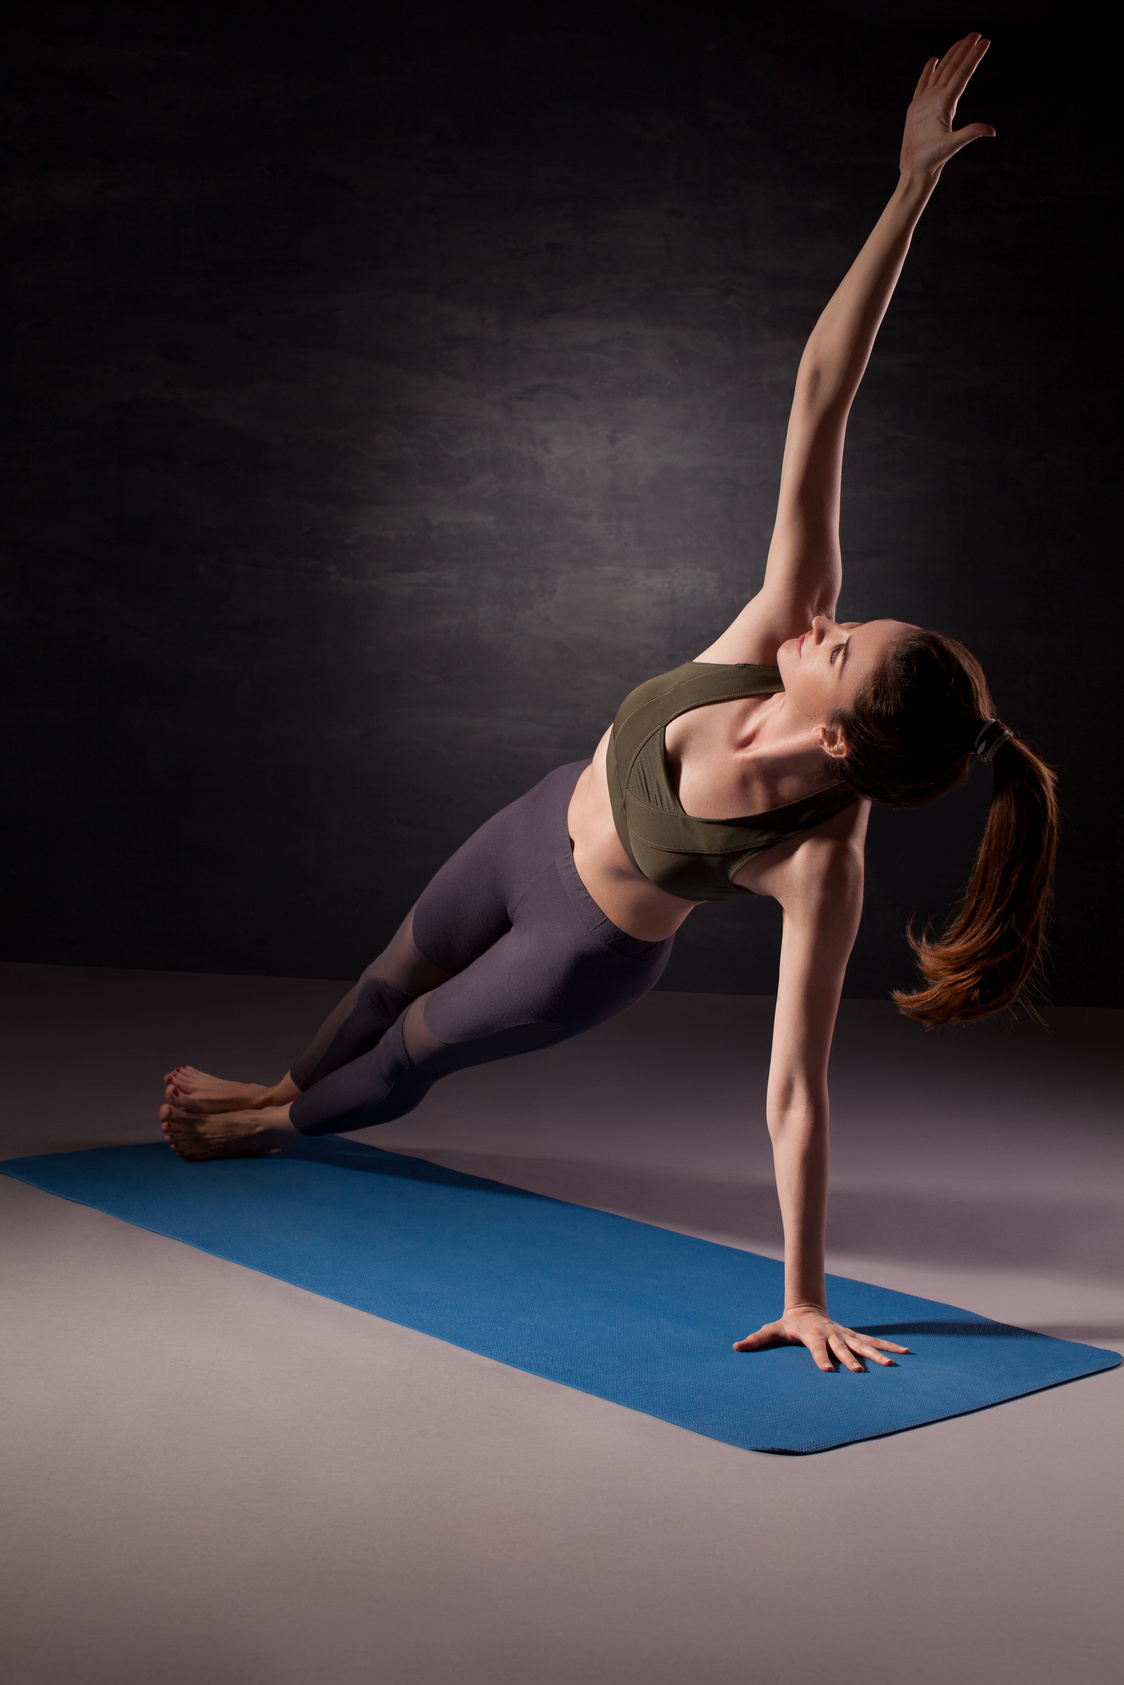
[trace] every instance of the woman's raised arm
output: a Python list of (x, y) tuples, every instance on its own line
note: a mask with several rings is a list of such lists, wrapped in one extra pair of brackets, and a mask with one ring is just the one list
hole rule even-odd
[(974, 32), (955, 44), (941, 60), (932, 59), (925, 66), (907, 112), (897, 188), (859, 254), (814, 327), (800, 362), (785, 446), (777, 515), (762, 589), (700, 660), (772, 662), (780, 643), (808, 628), (817, 613), (834, 618), (842, 577), (838, 527), (842, 458), (848, 415), (909, 248), (914, 229), (945, 164), (962, 146), (996, 131), (983, 122), (952, 129), (958, 101), (990, 43)]

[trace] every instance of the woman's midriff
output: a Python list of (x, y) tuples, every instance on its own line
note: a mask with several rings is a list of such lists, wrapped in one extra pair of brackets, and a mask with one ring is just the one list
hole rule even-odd
[(659, 941), (674, 935), (697, 904), (665, 892), (640, 873), (629, 858), (616, 832), (606, 777), (606, 748), (610, 734), (606, 731), (589, 765), (579, 778), (568, 807), (568, 826), (575, 866), (582, 883), (603, 913), (622, 931), (640, 940)]

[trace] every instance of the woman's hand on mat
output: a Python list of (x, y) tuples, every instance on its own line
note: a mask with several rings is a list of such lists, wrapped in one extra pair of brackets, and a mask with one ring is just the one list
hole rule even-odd
[(886, 1353), (906, 1354), (910, 1348), (844, 1327), (831, 1319), (823, 1307), (808, 1305), (790, 1307), (779, 1320), (766, 1325), (734, 1346), (734, 1351), (751, 1352), (782, 1344), (804, 1344), (819, 1368), (833, 1373), (836, 1361), (854, 1372), (862, 1372), (865, 1358), (887, 1367), (893, 1361)]
[(930, 59), (922, 72), (906, 116), (900, 163), (902, 175), (934, 177), (955, 153), (977, 138), (994, 137), (995, 129), (980, 121), (954, 131), (952, 125), (959, 99), (991, 43), (973, 31), (953, 45), (941, 59)]

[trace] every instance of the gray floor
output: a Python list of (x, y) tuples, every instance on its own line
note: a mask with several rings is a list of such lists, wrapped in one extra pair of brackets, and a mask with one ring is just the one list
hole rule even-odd
[[(749, 1454), (507, 1368), (0, 1177), (4, 1251), (6, 1685), (575, 1685), (796, 1685), (828, 1677), (834, 1685), (1098, 1685), (1119, 1679), (1123, 1370), (901, 1435), (803, 1459)], [(927, 1035), (882, 1003), (845, 1004), (833, 1068), (835, 1148), (830, 1267), (1043, 1330), (1119, 1348), (1124, 1335), (1119, 1248), (1124, 1197), (1119, 1052), (1124, 1013), (1055, 1012), (1049, 1032), (1001, 1027)], [(577, 1043), (447, 1080), (414, 1116), (368, 1138), (532, 1188), (775, 1255), (779, 1236), (761, 1107), (771, 1004), (757, 998), (660, 994)], [(17, 966), (2, 968), (6, 1057), (3, 1155), (154, 1139), (160, 1072), (180, 1060), (251, 1079), (276, 1076), (339, 991), (332, 983)]]

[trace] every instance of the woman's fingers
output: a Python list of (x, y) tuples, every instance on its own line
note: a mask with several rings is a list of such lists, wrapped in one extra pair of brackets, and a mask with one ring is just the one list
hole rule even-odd
[(976, 41), (959, 56), (956, 63), (951, 67), (945, 85), (952, 98), (953, 108), (963, 93), (970, 79), (991, 44), (988, 40), (977, 37)]
[(779, 1324), (774, 1323), (764, 1326), (734, 1345), (734, 1351), (752, 1351), (762, 1349), (775, 1344), (782, 1343), (785, 1338)]
[(950, 131), (941, 151), (941, 159), (942, 165), (947, 162), (961, 150), (977, 138), (994, 137), (996, 132), (989, 124), (975, 123), (960, 130)]
[(933, 57), (926, 63), (917, 84), (912, 98), (916, 99), (927, 90), (938, 62), (937, 57)]
[(835, 1333), (829, 1339), (830, 1348), (837, 1360), (853, 1372), (861, 1372), (863, 1366), (859, 1358), (852, 1350), (847, 1340), (842, 1333)]
[(958, 148), (968, 144), (977, 138), (994, 138), (996, 134), (994, 127), (989, 124), (981, 122), (977, 122), (958, 130), (951, 131), (950, 138), (958, 143)]
[[(892, 1366), (892, 1360), (889, 1356), (883, 1355), (883, 1350), (877, 1342), (863, 1340), (859, 1337), (852, 1337), (849, 1342), (853, 1351), (862, 1357), (878, 1363), (883, 1366)], [(899, 1351), (903, 1348), (894, 1348)]]
[(952, 88), (962, 75), (964, 86), (975, 66), (972, 60), (978, 61), (991, 43), (985, 40), (975, 31), (953, 45), (938, 65), (937, 80), (943, 87)]
[(971, 77), (991, 44), (989, 40), (978, 35), (972, 35), (958, 42), (936, 63), (933, 70), (927, 65), (914, 97), (919, 93), (936, 91), (953, 112)]
[(831, 1372), (835, 1369), (826, 1338), (820, 1334), (810, 1333), (805, 1337), (804, 1342), (818, 1367), (825, 1372)]
[(900, 1354), (909, 1354), (909, 1348), (888, 1340), (862, 1334), (848, 1328), (843, 1328), (839, 1330), (853, 1351), (865, 1358), (869, 1358), (884, 1365), (890, 1364), (892, 1360), (882, 1354), (888, 1352)]
[(964, 50), (968, 38), (964, 38), (952, 45), (938, 61), (933, 81), (934, 85), (944, 88), (948, 86), (952, 75)]
[(989, 43), (984, 43), (979, 51), (970, 56), (952, 81), (949, 91), (951, 96), (951, 111), (954, 113), (971, 77), (974, 73), (983, 57)]

